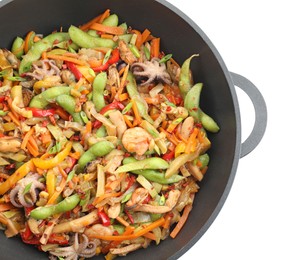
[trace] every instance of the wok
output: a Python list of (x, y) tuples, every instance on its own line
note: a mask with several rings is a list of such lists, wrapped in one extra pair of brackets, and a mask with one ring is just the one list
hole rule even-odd
[[(179, 10), (164, 0), (125, 0), (90, 0), (86, 1), (78, 0), (53, 0), (49, 1), (31, 0), (19, 0), (9, 1), (1, 1), (0, 8), (0, 48), (10, 48), (15, 36), (23, 36), (31, 30), (46, 35), (61, 27), (66, 30), (70, 24), (79, 25), (86, 22), (108, 8), (114, 13), (118, 14), (121, 21), (141, 30), (148, 28), (154, 35), (162, 38), (161, 47), (166, 53), (172, 53), (180, 65), (191, 54), (199, 53), (201, 57), (193, 59), (191, 66), (195, 82), (203, 82), (205, 87), (202, 92), (201, 107), (206, 111), (217, 121), (221, 128), (220, 133), (208, 135), (213, 145), (209, 152), (211, 160), (208, 172), (204, 179), (200, 184), (201, 188), (195, 199), (193, 209), (185, 226), (176, 239), (167, 239), (158, 246), (152, 245), (146, 249), (142, 249), (128, 255), (128, 259), (177, 259), (183, 254), (202, 236), (212, 223), (221, 209), (231, 188), (237, 168), (239, 159), (253, 150), (258, 144), (263, 136), (266, 126), (267, 112), (264, 100), (257, 88), (247, 79), (237, 74), (229, 72), (219, 53), (207, 37), (195, 23)], [(47, 259), (47, 255), (28, 245), (23, 244), (20, 239), (16, 238), (7, 239), (1, 231), (0, 236), (0, 259), (21, 259), (26, 260)], [(254, 128), (247, 140), (241, 144), (241, 125), (239, 108), (234, 85), (238, 86), (248, 94), (254, 105), (256, 117)]]

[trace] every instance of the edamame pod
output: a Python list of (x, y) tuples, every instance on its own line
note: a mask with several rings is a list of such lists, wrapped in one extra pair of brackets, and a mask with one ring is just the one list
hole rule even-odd
[(20, 37), (16, 37), (12, 45), (12, 46), (11, 50), (14, 55), (18, 58), (20, 59), (21, 57), (24, 53), (24, 40)]
[(76, 102), (74, 98), (72, 96), (68, 95), (61, 95), (56, 98), (56, 101), (58, 104), (60, 106), (70, 114), (72, 115), (74, 121), (79, 123), (82, 124), (83, 124), (83, 121), (80, 115), (80, 113), (76, 112), (75, 113)]
[(185, 96), (192, 87), (192, 82), (190, 72), (190, 63), (193, 57), (199, 56), (199, 54), (194, 54), (184, 62), (182, 66), (180, 71), (179, 82), (179, 88), (182, 95)]
[(58, 204), (49, 206), (39, 207), (35, 209), (30, 212), (30, 217), (35, 218), (33, 219), (41, 220), (46, 219), (56, 214), (63, 213), (69, 211), (73, 209), (77, 206), (80, 201), (80, 198), (78, 194), (75, 194), (71, 196), (66, 198), (60, 202)]
[(94, 160), (98, 157), (100, 157), (104, 156), (110, 152), (115, 148), (113, 144), (111, 142), (104, 140), (103, 140), (91, 146), (80, 158), (78, 162), (79, 167), (78, 170), (81, 171), (83, 170), (86, 165), (90, 162)]
[(69, 34), (67, 33), (59, 32), (57, 33), (51, 34), (47, 36), (41, 40), (33, 44), (32, 46), (29, 50), (26, 55), (24, 55), (19, 67), (19, 74), (21, 75), (26, 72), (30, 70), (32, 62), (38, 60), (41, 56), (43, 52), (47, 50), (52, 48), (54, 42), (59, 43), (57, 42), (65, 41), (69, 39)]
[(143, 160), (132, 162), (129, 163), (119, 167), (115, 172), (115, 173), (128, 172), (137, 170), (154, 169), (167, 169), (169, 166), (168, 162), (167, 162), (161, 158), (157, 157), (150, 157), (152, 158), (147, 158)]
[(110, 15), (105, 19), (103, 20), (102, 24), (106, 26), (118, 26), (119, 20), (117, 15), (116, 14), (112, 14)]
[(107, 80), (107, 76), (106, 72), (100, 72), (95, 78), (93, 82), (93, 94), (92, 99), (95, 106), (96, 111), (98, 112), (105, 106), (105, 102), (103, 93), (106, 85)]
[(85, 48), (91, 48), (102, 47), (113, 48), (117, 45), (116, 44), (113, 40), (109, 39), (105, 39), (98, 37), (94, 37), (85, 32), (78, 28), (72, 25), (73, 26), (70, 26), (68, 31), (70, 36), (71, 40), (80, 47)]
[[(150, 181), (157, 182), (157, 183), (165, 185), (175, 183), (180, 181), (185, 178), (184, 177), (180, 175), (173, 175), (169, 178), (165, 178), (165, 173), (156, 170), (149, 169), (145, 170), (137, 170), (129, 171), (132, 173), (143, 176)], [(128, 157), (123, 160), (123, 164), (125, 165), (137, 161), (135, 158), (131, 157)]]
[(189, 90), (184, 100), (184, 107), (188, 110), (189, 114), (190, 115), (194, 118), (196, 122), (201, 122), (204, 128), (209, 131), (214, 133), (218, 132), (220, 128), (214, 120), (200, 109), (200, 97), (203, 85), (202, 83), (197, 83)]
[(34, 96), (31, 101), (29, 105), (29, 107), (31, 107), (43, 109), (52, 102), (56, 101), (55, 100), (58, 96), (70, 93), (70, 89), (69, 87), (57, 86), (48, 89), (38, 95)]

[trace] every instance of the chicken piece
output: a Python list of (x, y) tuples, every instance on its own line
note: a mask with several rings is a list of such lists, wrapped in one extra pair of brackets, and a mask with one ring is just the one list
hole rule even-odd
[(113, 234), (113, 229), (110, 227), (106, 227), (101, 224), (96, 224), (86, 229), (84, 232), (85, 235), (89, 237), (96, 236), (96, 235), (105, 236), (109, 236)]
[(131, 65), (132, 64), (137, 61), (137, 59), (128, 47), (126, 43), (125, 42), (121, 40), (120, 42), (119, 40), (119, 45), (120, 55), (121, 59), (126, 62), (126, 63)]
[(121, 204), (119, 203), (117, 203), (113, 205), (109, 208), (107, 213), (108, 213), (109, 218), (113, 218), (114, 219), (119, 216), (121, 209)]
[(152, 139), (150, 135), (147, 131), (140, 127), (135, 127), (133, 128), (127, 129), (124, 133), (122, 139), (122, 143), (127, 151), (131, 153), (135, 153), (134, 152), (138, 155), (142, 155), (149, 149), (149, 145)]
[(131, 208), (137, 206), (137, 204), (140, 204), (148, 197), (149, 193), (145, 188), (137, 188), (133, 193), (130, 199), (126, 204), (126, 208)]
[(19, 138), (13, 137), (2, 137), (0, 140), (0, 152), (7, 153), (11, 152), (14, 153), (18, 152), (20, 150), (21, 144), (21, 140)]

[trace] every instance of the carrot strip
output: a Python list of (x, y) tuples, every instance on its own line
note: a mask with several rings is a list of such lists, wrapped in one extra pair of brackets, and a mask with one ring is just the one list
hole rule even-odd
[(21, 144), (21, 149), (25, 150), (26, 147), (30, 137), (31, 137), (34, 132), (34, 128), (32, 126), (30, 129), (25, 135)]
[(151, 52), (150, 52), (152, 57), (154, 57), (158, 58), (160, 53), (160, 38), (154, 38), (153, 40), (152, 38), (151, 45)]
[(104, 19), (108, 17), (110, 15), (110, 11), (108, 8), (104, 13), (97, 16), (88, 22), (81, 26), (79, 28), (84, 31), (89, 29), (92, 24), (96, 22), (102, 23)]
[(124, 115), (123, 116), (125, 123), (129, 126), (127, 127), (133, 128), (133, 125), (127, 117), (128, 116)]
[(45, 131), (47, 132), (41, 134), (41, 140), (43, 144), (47, 144), (51, 142), (52, 141), (52, 137), (49, 131)]
[(136, 100), (131, 100), (132, 104), (132, 109), (134, 113), (135, 117), (135, 118), (137, 121), (138, 126), (142, 121), (141, 117), (139, 113), (137, 105), (135, 101)]
[(152, 33), (147, 29), (145, 29), (142, 34), (142, 44), (145, 42), (150, 35)]
[[(173, 230), (170, 234), (171, 237), (174, 238), (175, 238), (183, 227), (186, 222), (190, 212), (192, 209), (192, 204), (190, 204), (184, 207), (183, 213), (180, 219), (177, 224)], [(192, 202), (195, 194), (192, 194)]]
[(120, 85), (119, 90), (118, 88), (117, 96), (119, 97), (122, 93), (125, 87), (128, 74), (129, 69), (129, 65), (127, 65), (124, 70), (124, 71)]
[(116, 87), (112, 86), (114, 87), (111, 87), (111, 95), (110, 100), (112, 103), (117, 93)]
[(24, 52), (27, 53), (29, 49), (29, 42), (33, 33), (35, 32), (31, 31), (26, 35), (24, 42)]
[(65, 110), (60, 107), (57, 107), (55, 111), (56, 114), (64, 120), (66, 121), (69, 120), (69, 115)]
[(188, 139), (188, 141), (185, 149), (185, 153), (189, 153), (193, 152), (193, 148), (195, 148), (196, 141), (197, 141), (196, 139), (199, 132), (199, 129), (198, 128), (194, 128), (193, 132), (192, 133)]
[(125, 31), (122, 27), (112, 26), (108, 26), (98, 23), (94, 23), (90, 26), (90, 30), (91, 29), (99, 31), (110, 34), (117, 35), (122, 35), (126, 32)]
[(14, 208), (12, 204), (8, 203), (10, 204), (0, 204), (0, 212), (3, 212)]
[(162, 123), (162, 127), (160, 128), (165, 129), (166, 129), (168, 122), (167, 121), (163, 121)]
[(141, 45), (143, 44), (142, 39), (142, 35), (140, 31), (136, 30), (133, 30), (131, 31), (137, 35), (137, 38), (135, 44), (138, 49), (140, 49)]
[(62, 177), (66, 179), (67, 178), (67, 174), (66, 173), (60, 165), (58, 165), (58, 167), (59, 171), (62, 176)]
[(129, 97), (128, 93), (124, 93), (120, 95), (119, 96), (119, 101), (122, 101), (120, 102), (127, 100)]
[(107, 235), (109, 236), (97, 235), (93, 235), (90, 237), (95, 238), (96, 238), (104, 240), (113, 241), (119, 241), (130, 240), (135, 239), (142, 236), (156, 228), (164, 224), (165, 221), (163, 217), (152, 223), (140, 230), (130, 235), (123, 235), (113, 236)]
[(172, 142), (173, 144), (177, 146), (180, 141), (176, 138), (174, 134), (171, 134), (166, 131), (166, 130), (161, 127), (160, 130), (161, 132), (165, 133), (166, 136), (168, 140)]
[(123, 218), (119, 216), (117, 216), (116, 219), (117, 221), (126, 227), (129, 226), (129, 223)]
[(31, 143), (28, 142), (26, 148), (27, 146), (28, 151), (35, 157), (36, 157), (40, 154), (39, 153), (35, 148), (36, 147), (33, 147)]
[(102, 201), (103, 200), (107, 198), (113, 197), (117, 197), (121, 195), (123, 193), (119, 192), (116, 192), (118, 193), (106, 193), (96, 198), (95, 199), (92, 204), (95, 205), (96, 205)]
[(101, 38), (108, 39), (113, 39), (114, 36), (110, 34), (101, 34)]
[(101, 16), (98, 22), (101, 23), (108, 17), (110, 16), (110, 9), (107, 9)]
[(147, 233), (143, 235), (143, 236), (150, 239), (154, 241), (156, 240), (156, 238), (154, 234), (150, 232)]
[(32, 135), (29, 137), (28, 143), (33, 147), (31, 148), (34, 148), (38, 155), (39, 153), (39, 148), (36, 141)]
[(70, 153), (69, 156), (71, 157), (78, 160), (81, 156), (80, 152), (76, 151), (78, 152)]
[(78, 59), (63, 55), (59, 55), (55, 54), (47, 53), (47, 58), (50, 59), (66, 61), (72, 62), (72, 63), (84, 66), (86, 65), (86, 62)]
[(53, 194), (48, 201), (47, 204), (48, 205), (55, 203), (55, 202), (58, 197), (62, 192), (66, 185), (66, 178), (62, 178), (62, 179), (60, 183), (59, 187), (57, 187)]

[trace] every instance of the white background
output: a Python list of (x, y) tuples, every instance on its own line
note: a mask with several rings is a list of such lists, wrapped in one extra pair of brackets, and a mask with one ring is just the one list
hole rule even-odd
[[(299, 221), (300, 217), (299, 206), (300, 191), (299, 187), (300, 175), (299, 165), (300, 159), (299, 153), (300, 139), (299, 119), (300, 105), (299, 95), (300, 27), (299, 1), (287, 0), (283, 1), (253, 0), (209, 0), (168, 0), (196, 22), (217, 48), (229, 70), (240, 74), (248, 78), (259, 88), (265, 99), (268, 109), (268, 125), (264, 138), (260, 144), (252, 153), (241, 159), (233, 186), (226, 203), (215, 221), (202, 238), (180, 259), (184, 260), (197, 259), (210, 260), (223, 259), (237, 260), (270, 259), (274, 260), (281, 259), (300, 259), (299, 239), (300, 227)], [(250, 101), (245, 94), (238, 90), (242, 122), (242, 137), (244, 141), (251, 131), (254, 120), (254, 111)]]
[[(299, 194), (300, 172), (299, 168), (300, 156), (300, 128), (299, 118), (300, 106), (299, 84), (300, 76), (299, 70), (300, 54), (300, 14), (299, 1), (295, 0), (274, 1), (268, 0), (168, 0), (195, 21), (215, 45), (225, 62), (229, 70), (240, 74), (250, 79), (261, 91), (266, 101), (268, 108), (268, 127), (264, 138), (258, 147), (250, 154), (240, 160), (238, 169), (232, 189), (224, 206), (217, 218), (209, 229), (204, 235), (180, 260), (200, 259), (207, 260), (226, 259), (235, 260), (286, 259), (291, 260), (300, 259), (299, 238), (300, 231)], [(249, 100), (241, 91), (237, 90), (240, 104), (243, 131), (242, 136), (244, 140), (251, 131), (254, 120), (254, 113)]]

